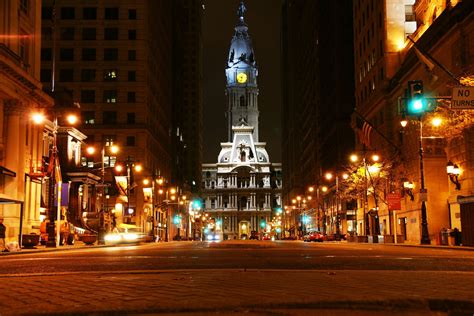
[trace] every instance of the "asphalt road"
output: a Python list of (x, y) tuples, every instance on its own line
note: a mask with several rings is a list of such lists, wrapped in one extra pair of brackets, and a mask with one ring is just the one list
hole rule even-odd
[(53, 272), (105, 271), (150, 270), (193, 269), (272, 269), (305, 270), (398, 270), (421, 271), (474, 271), (474, 251), (467, 251), (395, 246), (371, 244), (331, 243), (319, 243), (255, 241), (232, 241), (219, 243), (197, 242), (181, 242), (119, 246), (104, 248), (81, 249), (64, 252), (55, 252), (10, 256), (0, 259), (0, 274), (44, 273)]
[(75, 249), (71, 250), (0, 256), (0, 315), (56, 313), (65, 314), (115, 313), (120, 314), (176, 313), (193, 315), (222, 314), (269, 314), (296, 315), (317, 313), (331, 315), (359, 314), (388, 315), (438, 315), (474, 312), (474, 251), (396, 246), (372, 244), (280, 242), (262, 241), (229, 241), (219, 243), (197, 242), (181, 242)]

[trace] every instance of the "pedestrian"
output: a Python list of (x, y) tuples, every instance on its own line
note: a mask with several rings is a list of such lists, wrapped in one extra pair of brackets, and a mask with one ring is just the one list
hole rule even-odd
[(3, 223), (4, 219), (1, 215), (0, 217), (0, 251), (2, 252), (6, 252), (8, 251), (5, 246), (6, 227)]

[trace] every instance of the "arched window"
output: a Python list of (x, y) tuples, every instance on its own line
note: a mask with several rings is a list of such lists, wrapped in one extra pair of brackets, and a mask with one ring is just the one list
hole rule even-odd
[(240, 105), (241, 107), (245, 107), (247, 106), (246, 101), (244, 96), (241, 96), (240, 99)]

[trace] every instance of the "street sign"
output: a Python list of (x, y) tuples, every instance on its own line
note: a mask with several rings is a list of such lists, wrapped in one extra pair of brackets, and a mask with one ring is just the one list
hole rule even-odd
[(420, 189), (419, 198), (420, 201), (423, 202), (427, 202), (428, 200), (428, 196), (427, 189)]
[(388, 193), (387, 196), (387, 201), (389, 210), (401, 210), (401, 197), (400, 193)]
[(452, 97), (451, 108), (454, 109), (474, 109), (474, 87), (466, 86), (462, 86), (460, 87), (455, 87), (453, 88)]

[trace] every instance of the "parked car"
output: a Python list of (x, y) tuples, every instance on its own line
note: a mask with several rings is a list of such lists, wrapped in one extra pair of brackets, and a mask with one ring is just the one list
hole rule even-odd
[(250, 240), (259, 240), (259, 236), (257, 231), (251, 231), (251, 235), (249, 239)]
[(310, 242), (312, 241), (317, 242), (321, 242), (328, 239), (326, 235), (322, 233), (317, 231), (312, 231), (314, 232), (310, 232), (306, 235), (305, 235), (303, 240), (306, 242)]

